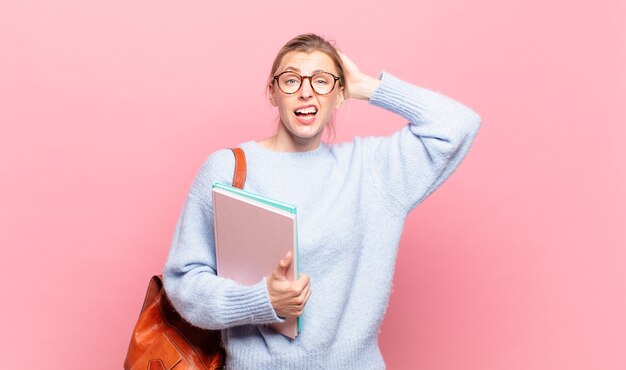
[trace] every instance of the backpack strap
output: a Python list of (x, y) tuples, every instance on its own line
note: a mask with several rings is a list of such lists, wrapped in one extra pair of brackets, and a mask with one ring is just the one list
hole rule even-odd
[(235, 156), (235, 166), (233, 179), (232, 186), (238, 188), (243, 189), (245, 184), (246, 178), (247, 169), (245, 153), (242, 148), (238, 147), (236, 148), (231, 148)]

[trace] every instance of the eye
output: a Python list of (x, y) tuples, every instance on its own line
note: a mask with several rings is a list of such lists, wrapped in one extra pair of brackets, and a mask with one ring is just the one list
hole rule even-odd
[(328, 85), (332, 83), (332, 77), (330, 74), (326, 73), (321, 73), (314, 75), (312, 78), (312, 83), (315, 85), (319, 86), (323, 86)]
[(284, 86), (296, 86), (300, 84), (300, 79), (298, 75), (293, 73), (286, 73), (280, 76), (279, 82)]

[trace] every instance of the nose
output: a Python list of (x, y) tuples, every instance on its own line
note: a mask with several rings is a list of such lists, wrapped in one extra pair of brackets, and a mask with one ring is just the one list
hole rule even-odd
[(308, 77), (304, 77), (301, 83), (301, 86), (299, 92), (299, 98), (303, 100), (306, 100), (313, 96), (314, 93), (311, 85), (310, 78)]

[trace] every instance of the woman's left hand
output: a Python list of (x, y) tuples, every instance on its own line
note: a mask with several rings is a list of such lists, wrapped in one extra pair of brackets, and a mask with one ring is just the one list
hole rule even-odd
[(354, 62), (348, 58), (345, 54), (339, 53), (343, 64), (345, 76), (344, 99), (354, 98), (358, 99), (369, 100), (372, 94), (380, 84), (380, 80), (365, 74), (361, 72)]

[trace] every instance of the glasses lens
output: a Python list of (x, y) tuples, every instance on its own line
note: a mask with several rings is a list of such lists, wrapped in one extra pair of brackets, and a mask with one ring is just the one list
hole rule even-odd
[(335, 81), (333, 76), (328, 73), (322, 72), (316, 74), (311, 77), (311, 83), (314, 90), (319, 94), (327, 94), (331, 92), (334, 86)]
[(301, 78), (298, 74), (289, 72), (288, 73), (284, 73), (279, 76), (278, 81), (279, 87), (284, 93), (291, 94), (296, 92), (300, 88), (301, 82)]

